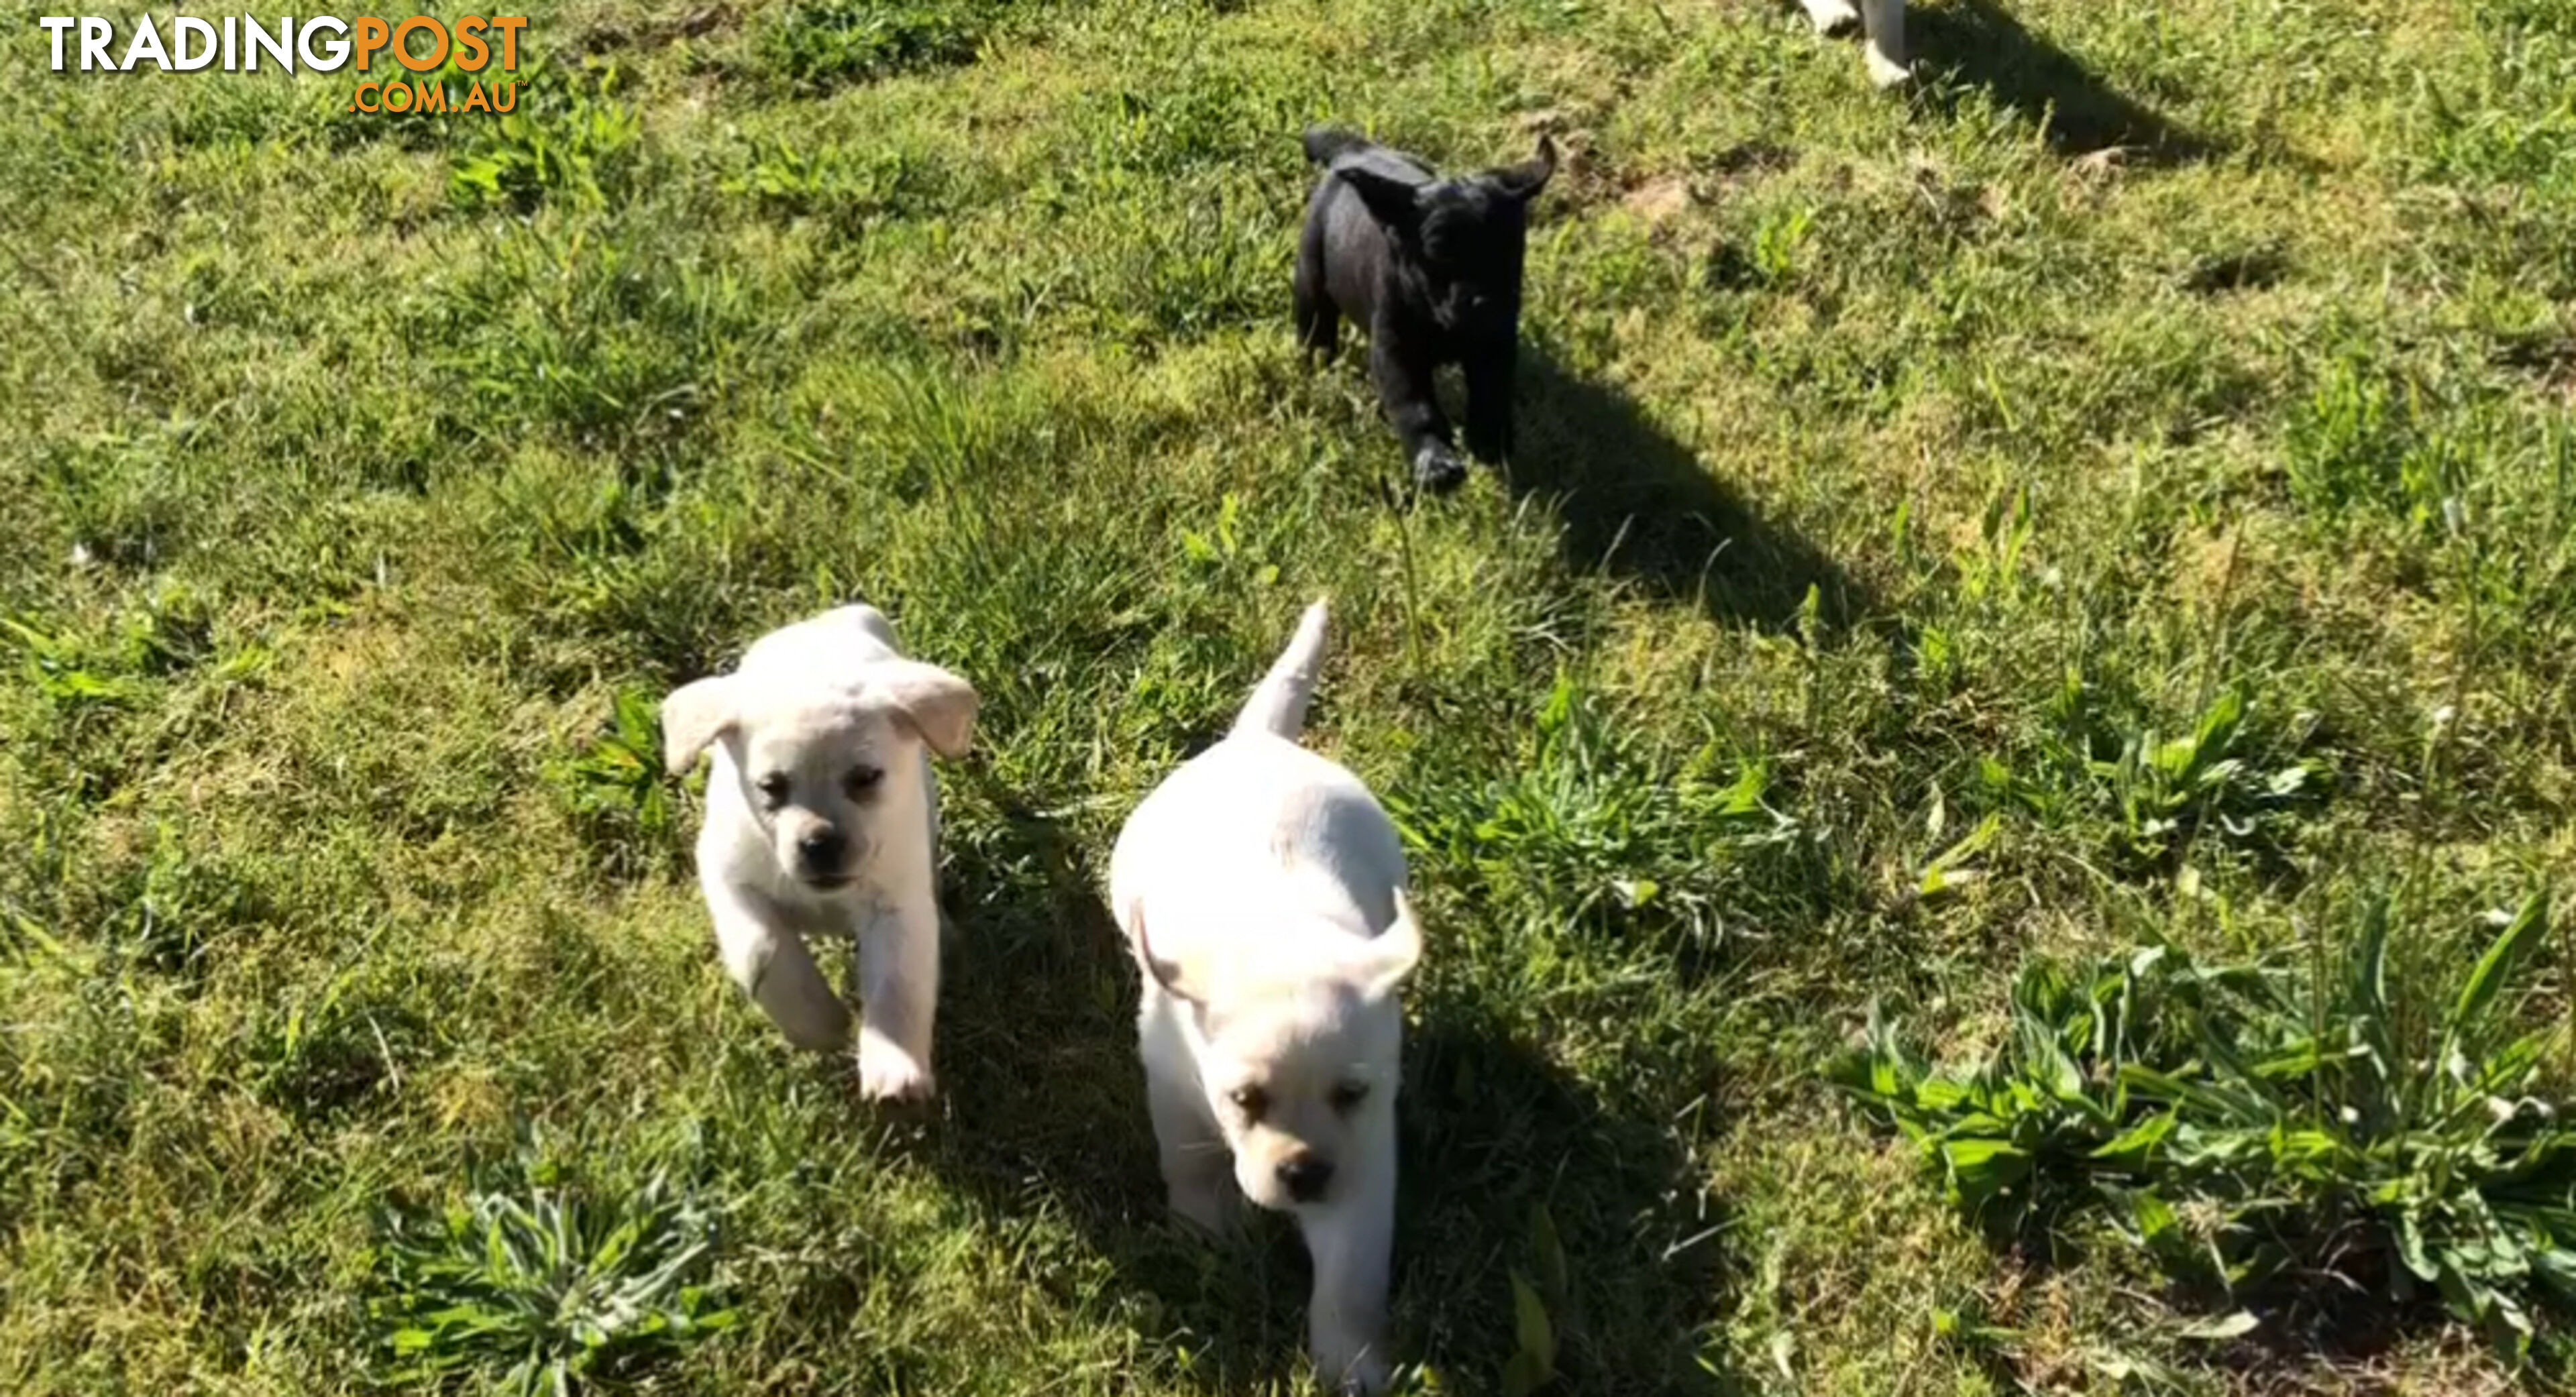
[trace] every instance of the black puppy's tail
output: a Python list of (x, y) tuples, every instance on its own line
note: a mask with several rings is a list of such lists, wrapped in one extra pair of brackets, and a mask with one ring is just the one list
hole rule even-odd
[(1326, 126), (1308, 128), (1303, 137), (1303, 149), (1309, 161), (1318, 166), (1329, 166), (1341, 156), (1369, 148), (1373, 143), (1363, 136), (1342, 128)]

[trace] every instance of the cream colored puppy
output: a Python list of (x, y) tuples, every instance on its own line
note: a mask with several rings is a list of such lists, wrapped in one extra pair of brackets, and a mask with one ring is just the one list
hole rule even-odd
[(712, 747), (706, 818), (696, 849), (701, 885), (727, 971), (794, 1043), (817, 1052), (839, 1050), (848, 1042), (851, 1018), (818, 969), (805, 937), (820, 933), (856, 934), (860, 1018), (857, 1063), (862, 1093), (874, 1100), (919, 1099), (932, 1093), (932, 1035), (939, 967), (936, 873), (937, 795), (928, 753), (954, 758), (968, 750), (979, 697), (964, 679), (899, 654), (888, 619), (871, 606), (853, 605), (777, 630), (755, 642), (734, 673), (695, 681), (672, 693), (661, 706), (666, 753), (673, 774), (684, 774)]
[(1344, 1392), (1382, 1392), (1391, 1378), (1384, 1331), (1397, 1176), (1395, 1117), (1402, 1025), (1399, 992), (1419, 958), (1421, 941), (1405, 892), (1407, 870), (1395, 827), (1366, 787), (1342, 767), (1297, 745), (1325, 638), (1326, 608), (1317, 603), (1223, 740), (1176, 771), (1139, 806), (1118, 838), (1110, 874), (1113, 907), (1144, 973), (1138, 1034), (1163, 1172), (1174, 1212), (1215, 1232), (1232, 1230), (1239, 1198), (1294, 1215), (1313, 1261), (1308, 1348), (1321, 1377)]
[(1905, 13), (1904, 0), (1801, 0), (1818, 32), (1829, 36), (1847, 33), (1856, 26), (1864, 32), (1865, 62), (1873, 83), (1883, 89), (1908, 83), (1912, 75), (1908, 63), (1904, 29)]

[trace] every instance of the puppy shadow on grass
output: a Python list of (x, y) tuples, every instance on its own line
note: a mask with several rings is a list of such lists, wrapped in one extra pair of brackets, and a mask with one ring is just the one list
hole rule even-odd
[[(2027, 27), (1994, 0), (1953, 0), (1947, 5), (1920, 7), (1910, 16), (1914, 51), (1928, 65), (1955, 73), (1966, 87), (1984, 90), (1998, 103), (2035, 124), (2043, 124), (2051, 148), (2063, 156), (2084, 156), (2116, 149), (2132, 160), (2158, 164), (2185, 164), (2218, 153), (2210, 140), (2180, 128), (2154, 110), (2118, 92), (2075, 55)], [(1939, 83), (1926, 90), (1929, 101), (1953, 100), (1960, 87)]]
[(1665, 433), (1621, 389), (1582, 378), (1559, 365), (1540, 345), (1525, 342), (1520, 360), (1515, 453), (1505, 477), (1514, 496), (1551, 504), (1564, 527), (1560, 546), (1570, 567), (1604, 572), (1663, 602), (1695, 606), (1717, 620), (1747, 622), (1770, 631), (1794, 630), (1811, 587), (1818, 597), (1820, 621), (1838, 629), (1869, 615), (1873, 602), (1847, 572), (1813, 543), (1765, 517), (1757, 506), (1720, 478), (1690, 448)]
[[(1308, 1265), (1290, 1219), (1250, 1212), (1243, 1238), (1215, 1241), (1167, 1216), (1135, 1044), (1136, 974), (1080, 841), (1050, 818), (1003, 796), (1001, 818), (952, 842), (952, 885), (985, 889), (950, 957), (938, 1059), (945, 1118), (920, 1144), (923, 1159), (999, 1216), (1058, 1215), (1110, 1266), (1115, 1296), (1146, 1346), (1182, 1358), (1204, 1391), (1233, 1393), (1295, 1383), (1305, 1370)], [(1557, 1391), (1725, 1394), (1750, 1389), (1709, 1371), (1693, 1341), (1725, 1306), (1725, 1237), (1669, 1121), (1617, 1112), (1534, 1050), (1423, 999), (1409, 1024), (1400, 1118), (1402, 1175), (1392, 1303), (1398, 1363), (1428, 1363), (1448, 1391), (1498, 1391), (1521, 1352), (1515, 1276), (1547, 1311)], [(1067, 1275), (1059, 1303), (1098, 1305)]]
[[(1618, 1106), (1550, 1060), (1538, 1045), (1481, 1018), (1473, 1007), (1418, 1000), (1408, 1039), (1400, 1128), (1405, 1172), (1397, 1254), (1396, 1329), (1407, 1358), (1426, 1359), (1456, 1391), (1510, 1390), (1514, 1367), (1554, 1373), (1553, 1392), (1735, 1394), (1755, 1387), (1727, 1369), (1709, 1331), (1727, 1313), (1734, 1284), (1726, 1209), (1707, 1189), (1682, 1137), (1688, 1118)], [(1546, 1316), (1553, 1354), (1531, 1354), (1520, 1309), (1533, 1298)]]

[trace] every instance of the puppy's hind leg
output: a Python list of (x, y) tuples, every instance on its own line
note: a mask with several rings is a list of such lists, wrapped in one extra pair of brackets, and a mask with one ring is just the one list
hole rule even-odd
[(1395, 1172), (1392, 1159), (1380, 1154), (1347, 1195), (1331, 1207), (1299, 1218), (1314, 1273), (1308, 1318), (1310, 1355), (1322, 1382), (1338, 1393), (1379, 1394), (1388, 1388), (1393, 1373), (1387, 1338), (1387, 1305), (1396, 1194)]
[(1912, 75), (1907, 56), (1904, 0), (1860, 0), (1866, 29), (1865, 60), (1870, 77), (1875, 86), (1884, 89), (1900, 86), (1910, 81)]
[(825, 981), (801, 936), (780, 926), (754, 902), (710, 873), (701, 878), (715, 928), (721, 957), (729, 974), (797, 1047), (817, 1052), (838, 1050), (846, 1043), (850, 1029), (847, 1009)]
[(1339, 311), (1325, 287), (1324, 260), (1324, 226), (1322, 218), (1310, 217), (1303, 233), (1292, 282), (1292, 308), (1298, 341), (1310, 357), (1330, 360), (1337, 352)]

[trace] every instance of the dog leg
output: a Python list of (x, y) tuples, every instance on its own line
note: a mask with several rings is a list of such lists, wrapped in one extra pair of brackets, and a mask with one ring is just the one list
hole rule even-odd
[(1295, 327), (1301, 345), (1310, 356), (1330, 360), (1337, 351), (1339, 312), (1324, 286), (1324, 228), (1322, 220), (1310, 216), (1303, 235), (1292, 281), (1292, 305)]
[(1231, 1154), (1202, 1097), (1194, 1072), (1175, 1065), (1189, 1062), (1191, 1050), (1179, 1019), (1188, 1010), (1147, 976), (1137, 1021), (1139, 1054), (1146, 1074), (1149, 1113), (1158, 1145), (1159, 1162), (1173, 1214), (1217, 1236), (1231, 1236), (1240, 1225), (1242, 1200), (1233, 1180)]
[(822, 976), (801, 936), (780, 926), (756, 904), (714, 874), (705, 873), (700, 880), (718, 939), (720, 955), (729, 974), (797, 1047), (813, 1051), (834, 1051), (846, 1044), (849, 1031), (849, 1012)]
[(926, 1100), (933, 1092), (932, 1043), (939, 974), (939, 922), (935, 901), (926, 894), (871, 908), (860, 930), (858, 953), (861, 1006), (858, 1065), (862, 1095), (874, 1101)]
[(1844, 34), (1862, 22), (1861, 16), (1854, 7), (1853, 0), (1803, 0), (1804, 6), (1817, 32), (1829, 36)]
[(1170, 1209), (1177, 1217), (1219, 1237), (1232, 1236), (1239, 1228), (1242, 1213), (1240, 1196), (1233, 1182), (1231, 1156), (1219, 1132), (1207, 1120), (1191, 1085), (1156, 1078), (1148, 1082), (1148, 1102)]
[(1491, 465), (1507, 463), (1512, 448), (1514, 382), (1516, 366), (1516, 345), (1510, 344), (1469, 357), (1464, 367), (1467, 394), (1465, 436), (1469, 453)]
[(1418, 486), (1432, 492), (1445, 492), (1463, 482), (1467, 471), (1452, 445), (1450, 427), (1438, 404), (1430, 365), (1416, 362), (1400, 345), (1395, 334), (1382, 327), (1371, 336), (1372, 373), (1380, 393), (1382, 407), (1401, 441)]
[(1908, 64), (1904, 30), (1905, 10), (1903, 0), (1860, 0), (1865, 23), (1865, 59), (1872, 83), (1883, 90), (1910, 82), (1912, 74)]
[[(1386, 1320), (1396, 1189), (1393, 1158), (1380, 1153), (1368, 1176), (1335, 1206), (1299, 1219), (1314, 1273), (1309, 1312), (1309, 1351), (1320, 1380), (1337, 1393), (1382, 1394), (1391, 1382), (1392, 1364), (1387, 1351)], [(1391, 1133), (1383, 1143), (1392, 1149)]]

